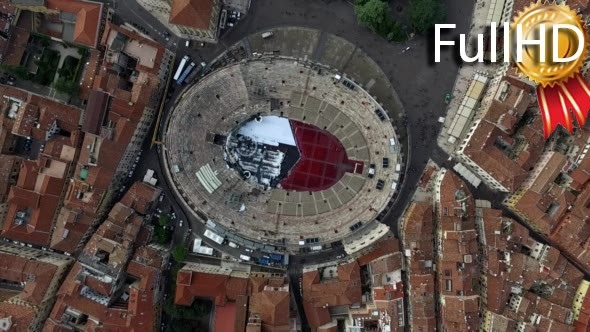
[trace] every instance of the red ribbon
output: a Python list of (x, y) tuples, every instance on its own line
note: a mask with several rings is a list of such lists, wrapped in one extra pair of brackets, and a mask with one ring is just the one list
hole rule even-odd
[(544, 125), (544, 135), (546, 139), (551, 135), (558, 125), (562, 125), (569, 133), (573, 133), (573, 122), (570, 111), (575, 115), (579, 127), (582, 128), (585, 124), (590, 106), (590, 86), (579, 73), (565, 82), (556, 83), (553, 87), (537, 87), (537, 97)]

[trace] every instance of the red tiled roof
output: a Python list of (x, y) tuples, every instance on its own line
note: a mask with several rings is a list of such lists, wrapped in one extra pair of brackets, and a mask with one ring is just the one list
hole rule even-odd
[(303, 303), (305, 315), (308, 321), (309, 325), (313, 328), (318, 328), (318, 327), (328, 323), (331, 321), (331, 316), (327, 308), (319, 306), (317, 306), (310, 302), (304, 301)]
[[(17, 185), (12, 187), (8, 199), (8, 210), (2, 230), (2, 235), (11, 239), (46, 246), (49, 242), (49, 235), (53, 226), (53, 219), (58, 210), (59, 200), (65, 181), (65, 175), (68, 165), (60, 161), (41, 155), (37, 161), (26, 161), (22, 163)], [(47, 170), (55, 164), (57, 167), (64, 166), (60, 173)], [(25, 216), (18, 216), (23, 212)]]
[[(192, 272), (189, 285), (184, 284), (187, 280), (185, 270), (180, 270), (178, 273), (175, 298), (175, 304), (188, 306), (192, 304), (193, 299), (196, 297), (203, 297), (215, 299), (215, 303), (218, 305), (225, 304), (227, 300), (226, 295), (226, 290), (225, 285), (229, 278), (228, 276), (203, 273), (199, 272)], [(245, 291), (243, 294), (233, 294), (233, 296), (244, 295)], [(182, 280), (183, 284), (179, 283)]]
[(146, 183), (142, 182), (135, 182), (129, 189), (121, 200), (121, 203), (133, 209), (140, 214), (146, 214), (148, 210), (151, 205), (159, 196), (161, 190), (154, 187)]
[(73, 0), (47, 0), (46, 5), (48, 9), (76, 14), (76, 23), (74, 29), (73, 41), (77, 43), (86, 45), (92, 47), (96, 47), (97, 42), (102, 10), (102, 4), (94, 2), (90, 2)]
[(27, 302), (32, 305), (39, 305), (44, 301), (48, 295), (49, 287), (57, 270), (57, 266), (52, 264), (35, 260), (30, 260), (26, 258), (6, 253), (0, 253), (0, 279), (16, 282), (24, 283), (24, 288), (21, 294), (22, 300)]
[[(333, 279), (321, 281), (318, 271), (305, 272), (303, 275), (302, 287), (304, 306), (308, 320), (310, 316), (319, 318), (324, 317), (323, 311), (318, 309), (327, 306), (333, 306), (348, 305), (361, 302), (361, 286), (360, 269), (359, 262), (354, 262), (338, 266), (337, 279)], [(312, 325), (315, 329), (319, 326)], [(321, 325), (328, 323), (324, 321)], [(312, 323), (310, 318), (310, 325)]]
[(219, 332), (234, 331), (235, 323), (236, 307), (236, 303), (228, 303), (222, 306), (217, 306), (215, 309), (214, 323), (214, 327), (213, 332)]
[(375, 247), (368, 253), (364, 255), (357, 259), (358, 264), (361, 266), (367, 265), (372, 261), (380, 257), (394, 252), (399, 251), (400, 246), (399, 245), (399, 240), (395, 238), (389, 237), (377, 243)]
[(214, 4), (213, 0), (173, 0), (173, 1), (170, 13), (169, 22), (175, 24), (194, 28), (205, 29), (209, 29)]
[(281, 326), (289, 326), (289, 291), (280, 291), (264, 290), (264, 291), (252, 294), (250, 301), (250, 311), (259, 314), (264, 326), (269, 326), (268, 330)]
[(442, 325), (443, 329), (451, 331), (476, 331), (479, 326), (479, 297), (468, 297), (470, 298), (449, 296), (445, 298), (442, 310)]

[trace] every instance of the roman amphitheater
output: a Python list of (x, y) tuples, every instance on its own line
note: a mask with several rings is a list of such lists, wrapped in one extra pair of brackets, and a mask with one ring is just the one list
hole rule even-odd
[(246, 241), (279, 244), (292, 248), (305, 245), (319, 245), (341, 240), (369, 224), (389, 205), (397, 188), (401, 169), (399, 147), (394, 129), (383, 107), (360, 86), (326, 67), (309, 62), (277, 57), (260, 57), (225, 66), (209, 74), (187, 90), (170, 116), (164, 140), (166, 160), (174, 185), (195, 216), (223, 235), (232, 234)]

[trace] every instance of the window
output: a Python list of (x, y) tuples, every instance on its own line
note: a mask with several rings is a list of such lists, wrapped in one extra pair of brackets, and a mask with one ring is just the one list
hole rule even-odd
[(445, 290), (450, 292), (451, 290), (452, 292), (452, 280), (448, 279), (446, 279), (445, 282)]

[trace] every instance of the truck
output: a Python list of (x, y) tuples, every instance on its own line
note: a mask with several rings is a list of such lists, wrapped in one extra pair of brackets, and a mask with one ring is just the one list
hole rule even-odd
[(270, 255), (270, 259), (273, 261), (282, 263), (283, 261), (283, 255), (279, 254), (277, 254), (271, 253)]
[(261, 257), (259, 260), (259, 263), (262, 265), (270, 266), (270, 262), (269, 258), (265, 257)]

